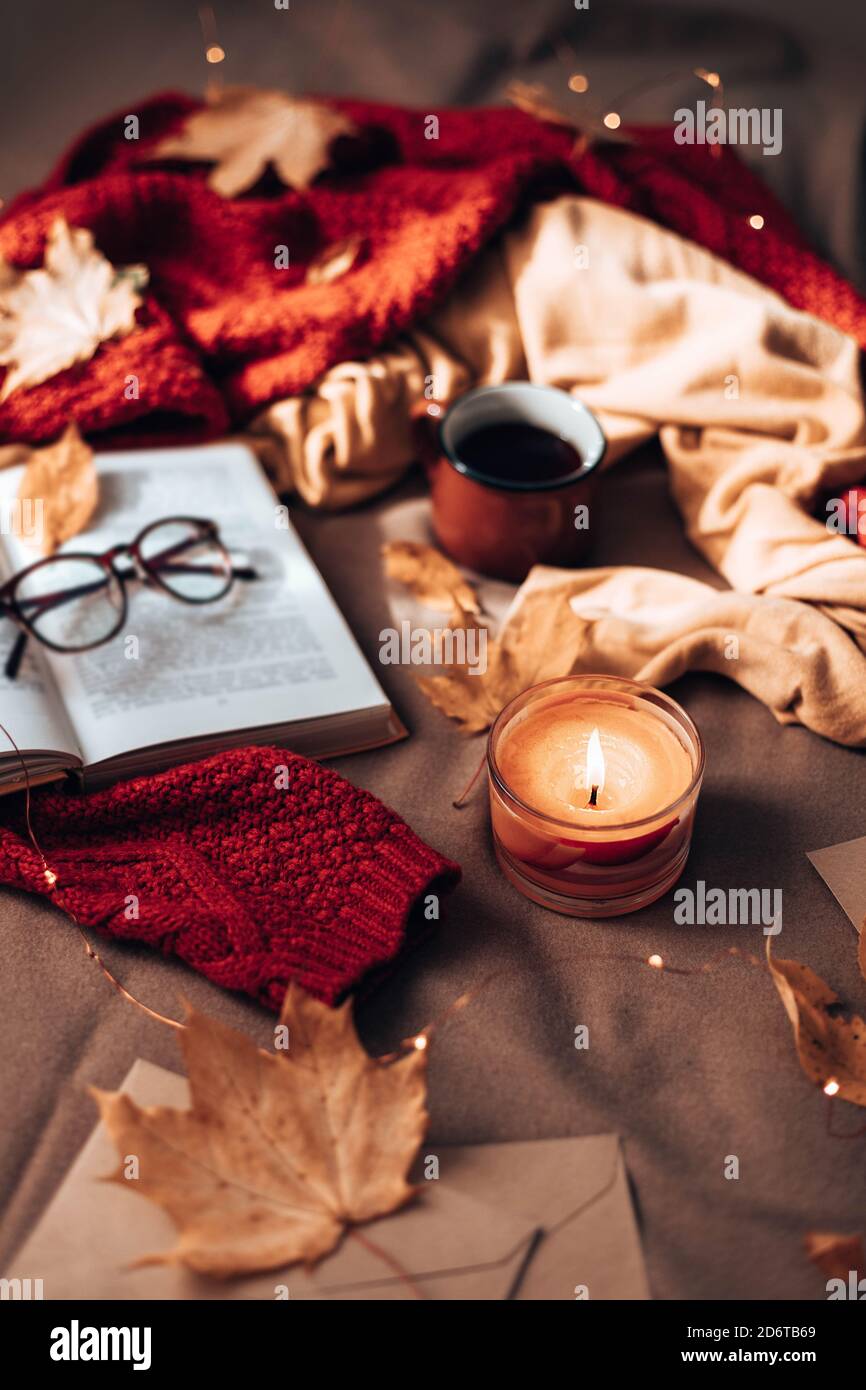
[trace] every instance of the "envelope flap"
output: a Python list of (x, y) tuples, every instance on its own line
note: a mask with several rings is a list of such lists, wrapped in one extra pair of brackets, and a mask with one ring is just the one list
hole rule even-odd
[(866, 913), (866, 836), (806, 853), (807, 857), (824, 880), (858, 932), (861, 931)]
[(464, 1296), (460, 1281), (465, 1273), (483, 1276), (479, 1284), (485, 1291), (475, 1297), (504, 1298), (514, 1273), (509, 1272), (531, 1241), (535, 1231), (530, 1222), (503, 1208), (494, 1208), (449, 1186), (446, 1182), (434, 1180), (427, 1183), (414, 1204), (359, 1229), (359, 1240), (349, 1233), (339, 1248), (307, 1276), (301, 1269), (287, 1272), (286, 1279), (290, 1297), (330, 1297), (366, 1291), (369, 1296), (378, 1296), (379, 1289), (402, 1280), (400, 1270), (410, 1274), (415, 1284), (451, 1279), (453, 1296)]
[(550, 1230), (609, 1191), (616, 1181), (619, 1161), (619, 1137), (613, 1133), (586, 1137), (512, 1142), (466, 1146), (443, 1145), (438, 1148), (441, 1177), (448, 1185), (497, 1207), (502, 1206), (521, 1215), (534, 1226)]

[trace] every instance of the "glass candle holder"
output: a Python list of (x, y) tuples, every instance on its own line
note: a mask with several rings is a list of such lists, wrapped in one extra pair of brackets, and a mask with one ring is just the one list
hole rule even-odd
[(523, 692), (502, 709), (490, 733), (487, 753), (493, 838), (498, 861), (507, 879), (523, 894), (548, 909), (571, 916), (602, 917), (633, 912), (662, 896), (679, 878), (687, 861), (705, 760), (700, 733), (686, 712), (666, 694), (640, 682), (604, 675), (580, 675), (548, 680)]

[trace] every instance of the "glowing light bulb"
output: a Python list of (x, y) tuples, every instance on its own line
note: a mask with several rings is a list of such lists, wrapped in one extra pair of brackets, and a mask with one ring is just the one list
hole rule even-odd
[(44, 871), (44, 880), (49, 887), (55, 886), (57, 879), (57, 875), (50, 869), (46, 868)]
[(835, 1078), (830, 1078), (826, 1083), (823, 1088), (825, 1094), (830, 1097), (834, 1096), (840, 1091), (840, 1085)]
[(583, 74), (578, 73), (571, 76), (568, 83), (570, 90), (577, 93), (585, 93), (589, 87), (589, 79)]
[(662, 957), (657, 954), (653, 954), (648, 958), (647, 963), (650, 966), (657, 969), (662, 969), (664, 965)]
[(621, 118), (617, 112), (609, 112), (603, 117), (603, 122), (606, 127), (613, 130), (619, 128), (621, 122)]
[(415, 1049), (419, 1051), (424, 1051), (428, 1045), (428, 1040), (426, 1036), (422, 1034), (415, 1037), (414, 1044)]
[(749, 223), (752, 228), (759, 230), (763, 228), (764, 224), (764, 217), (759, 214), (754, 214), (749, 217)]
[(208, 47), (205, 55), (207, 62), (214, 64), (218, 63), (224, 60), (226, 55), (224, 50), (219, 44), (215, 44)]

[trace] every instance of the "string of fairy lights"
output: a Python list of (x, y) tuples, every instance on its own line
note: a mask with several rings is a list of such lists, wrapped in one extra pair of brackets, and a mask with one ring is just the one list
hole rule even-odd
[[(757, 957), (734, 946), (727, 949), (698, 968), (688, 969), (669, 964), (657, 951), (645, 956), (634, 953), (617, 953), (616, 958), (660, 973), (693, 976), (709, 974), (723, 960), (736, 956), (748, 964), (761, 968), (763, 964)], [(412, 1036), (402, 1040), (397, 1050), (378, 1059), (384, 1064), (395, 1061), (409, 1050), (426, 1051), (433, 1034), (476, 999), (482, 990), (503, 972), (496, 972), (475, 989), (462, 993), (441, 1015)], [(184, 1030), (184, 1024), (151, 1008), (139, 1000), (118, 981), (91, 944), (84, 928), (69, 905), (64, 903), (63, 910), (72, 920), (82, 937), (87, 955), (97, 963), (107, 981), (127, 1001), (151, 1018), (177, 1030)], [(0, 724), (21, 764), (25, 789), (24, 821), (27, 835), (42, 865), (42, 876), (50, 895), (55, 896), (59, 882), (57, 873), (51, 868), (33, 829), (31, 818), (31, 783), (26, 761), (9, 731)], [(524, 97), (516, 104), (535, 108), (536, 113), (575, 129), (577, 145), (586, 138), (581, 132), (587, 121), (582, 115), (552, 104), (545, 90), (523, 88)], [(608, 132), (620, 132), (622, 125), (621, 108), (648, 89), (682, 78), (683, 73), (675, 72), (664, 77), (628, 88), (601, 117), (601, 123)], [(206, 62), (214, 66), (226, 60), (226, 51), (220, 42), (213, 7), (206, 3), (198, 9)], [(828, 1100), (827, 1131), (833, 1138), (850, 1139), (866, 1135), (866, 1127), (840, 1134), (832, 1129), (832, 1105), (841, 1088), (837, 1077), (829, 1076), (821, 1089)], [(705, 83), (721, 107), (725, 105), (724, 85), (718, 71), (698, 67), (691, 70), (694, 77)], [(571, 71), (566, 84), (568, 91), (576, 97), (585, 97), (590, 91), (590, 77), (583, 72)], [(485, 763), (483, 757), (470, 782), (453, 804), (458, 810), (465, 805)], [(748, 216), (749, 225), (757, 231), (764, 227), (764, 219), (760, 213)], [(611, 959), (610, 954), (590, 953), (584, 959)], [(719, 145), (709, 145), (711, 155), (717, 157), (722, 153)]]
[[(710, 89), (719, 108), (727, 110), (724, 83), (718, 71), (699, 66), (690, 69), (688, 74), (678, 70), (632, 85), (621, 93), (601, 116), (601, 123), (609, 134), (622, 132), (623, 118), (620, 109), (651, 90), (667, 86), (689, 74), (703, 83)], [(529, 87), (521, 83), (511, 83), (509, 89), (510, 99), (530, 110), (542, 118), (572, 127), (576, 131), (575, 152), (588, 142), (581, 132), (588, 116), (591, 123), (595, 118), (591, 113), (571, 112), (557, 104), (542, 86)], [(204, 57), (208, 64), (217, 65), (225, 61), (227, 54), (219, 38), (213, 5), (203, 4), (197, 8), (204, 46)], [(584, 98), (590, 91), (590, 78), (585, 72), (569, 71), (565, 86), (572, 95)], [(751, 213), (746, 219), (753, 230), (760, 231), (766, 223), (762, 213)], [(553, 51), (568, 70), (572, 67), (572, 52), (564, 55), (562, 45), (555, 45)], [(708, 147), (712, 157), (719, 158), (722, 152), (720, 143), (710, 143)], [(516, 93), (521, 87), (525, 95), (522, 101)], [(340, 13), (342, 0), (337, 0), (337, 19)], [(534, 104), (529, 96), (530, 91), (535, 93)]]
[[(24, 784), (24, 823), (27, 836), (40, 861), (43, 879), (50, 894), (76, 927), (82, 939), (87, 957), (95, 962), (106, 980), (121, 997), (148, 1017), (177, 1031), (185, 1031), (186, 1024), (163, 1014), (140, 1001), (115, 976), (92, 945), (86, 931), (68, 902), (62, 902), (56, 894), (60, 880), (56, 871), (52, 869), (33, 828), (31, 813), (31, 782), (26, 760), (8, 729), (0, 722), (0, 730), (7, 738), (21, 765)], [(649, 969), (657, 973), (689, 977), (706, 976), (726, 960), (737, 958), (751, 966), (762, 968), (764, 963), (755, 955), (731, 945), (697, 968), (686, 968), (670, 964), (657, 951), (645, 956), (630, 952), (583, 952), (582, 960), (617, 960)], [(469, 1005), (493, 982), (508, 973), (499, 969), (486, 977), (480, 985), (459, 995), (443, 1013), (412, 1035), (401, 1040), (396, 1049), (376, 1059), (383, 1065), (392, 1064), (411, 1051), (427, 1051), (432, 1036)], [(836, 1076), (829, 1076), (821, 1089), (828, 1100), (826, 1131), (831, 1138), (853, 1139), (866, 1135), (866, 1124), (854, 1131), (839, 1132), (832, 1129), (832, 1106), (841, 1088)], [(479, 776), (477, 771), (460, 799), (452, 803), (455, 807), (465, 805), (470, 790)], [(105, 919), (106, 924), (115, 913), (108, 913)]]

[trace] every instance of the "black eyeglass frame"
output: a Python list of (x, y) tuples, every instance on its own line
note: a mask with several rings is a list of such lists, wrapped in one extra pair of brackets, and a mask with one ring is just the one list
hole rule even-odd
[[(227, 595), (236, 580), (254, 580), (259, 576), (249, 565), (236, 565), (222, 539), (217, 524), (209, 519), (186, 516), (167, 516), (148, 523), (131, 542), (116, 545), (101, 553), (86, 551), (65, 551), (43, 557), (12, 576), (0, 586), (0, 616), (10, 617), (21, 629), (5, 663), (6, 679), (15, 680), (30, 636), (56, 653), (71, 654), (94, 649), (112, 640), (124, 626), (129, 608), (127, 583), (137, 581), (154, 586), (171, 598), (187, 605), (198, 606), (218, 602)], [(55, 595), (37, 595), (25, 600), (16, 597), (16, 590), (21, 583), (37, 571), (67, 560), (78, 560), (96, 564), (104, 570), (107, 584), (114, 580), (119, 587), (121, 599), (116, 622), (109, 632), (94, 641), (75, 645), (58, 644), (40, 632), (22, 606), (51, 606), (48, 601), (53, 599), (55, 606), (81, 596), (81, 586), (60, 591)], [(185, 595), (172, 588), (160, 575), (155, 559), (162, 561), (204, 541), (210, 541), (219, 548), (225, 568), (226, 582), (218, 593), (204, 597)], [(180, 544), (149, 558), (142, 553), (141, 546), (153, 530), (171, 524), (184, 524), (196, 528), (196, 533)], [(122, 569), (117, 564), (127, 555), (132, 563), (132, 569)]]

